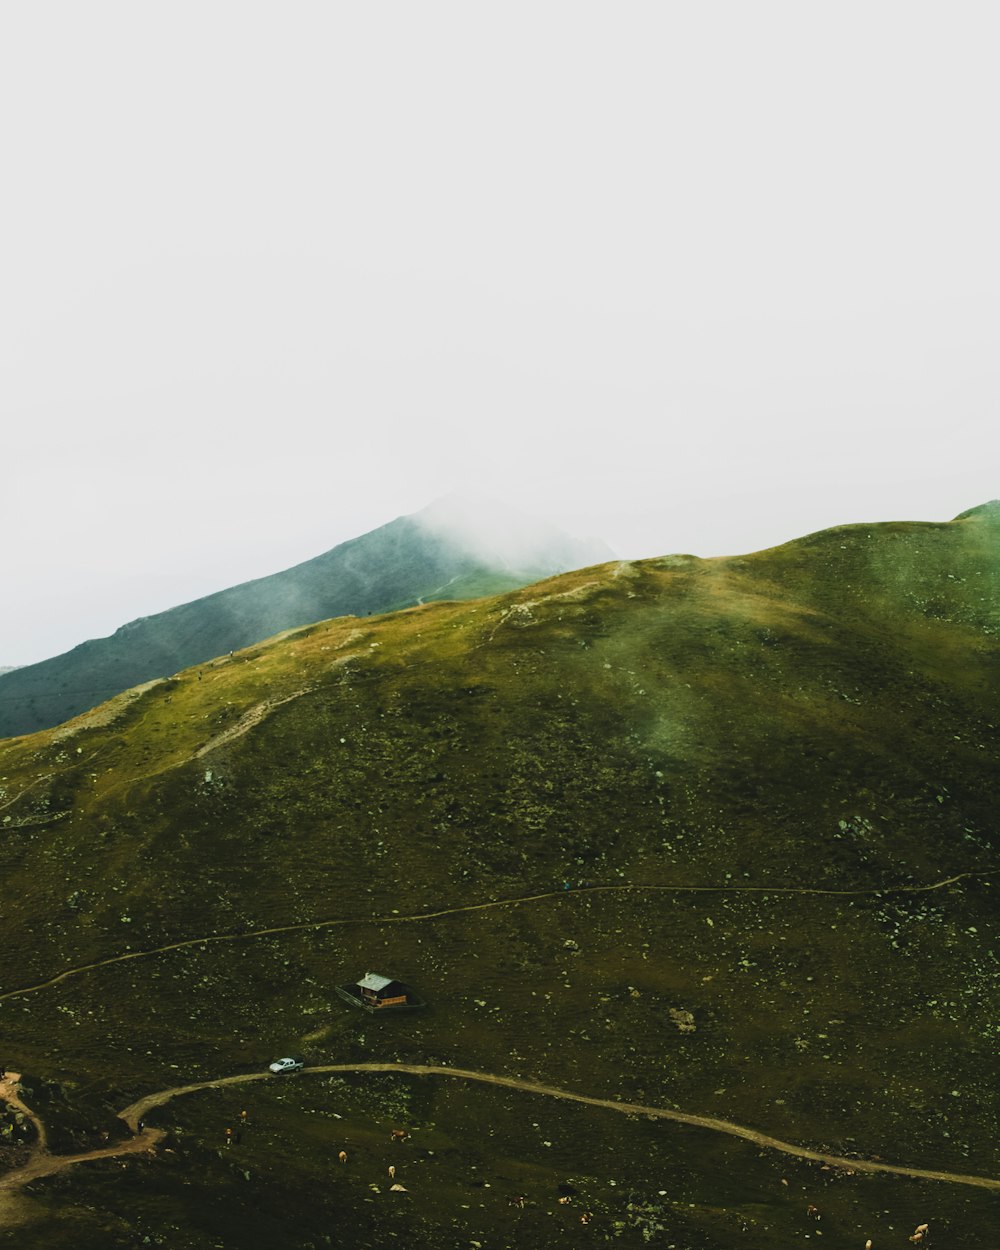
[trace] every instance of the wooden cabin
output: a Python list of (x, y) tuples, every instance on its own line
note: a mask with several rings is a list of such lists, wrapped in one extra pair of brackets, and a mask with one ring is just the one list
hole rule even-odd
[(388, 1013), (395, 1011), (420, 1009), (426, 1005), (425, 1001), (409, 986), (399, 981), (368, 971), (360, 981), (336, 986), (336, 992), (342, 999), (371, 1013)]
[(360, 991), (362, 1003), (371, 1008), (382, 1008), (406, 1005), (409, 1001), (407, 989), (401, 982), (368, 971), (363, 978), (356, 983)]

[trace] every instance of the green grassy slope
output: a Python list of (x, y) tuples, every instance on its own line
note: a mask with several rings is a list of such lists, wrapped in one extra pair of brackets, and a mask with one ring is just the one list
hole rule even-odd
[[(85, 1144), (129, 1098), (169, 1085), (227, 1074), (298, 1048), (314, 1063), (393, 1058), (518, 1074), (566, 1088), (725, 1117), (789, 1140), (919, 1166), (996, 1176), (997, 933), (991, 872), (998, 867), (997, 697), (1000, 672), (1000, 508), (992, 504), (947, 524), (845, 526), (743, 558), (704, 561), (684, 556), (590, 568), (491, 599), (318, 624), (163, 681), (56, 729), (0, 745), (0, 817), (6, 836), (0, 994), (77, 965), (195, 937), (342, 917), (358, 924), (204, 945), (109, 966), (0, 1005), (4, 1060), (42, 1079), (65, 1146)], [(169, 1226), (172, 1245), (321, 1245), (336, 1225), (341, 1245), (431, 1244), (552, 1245), (579, 1228), (543, 1214), (558, 1182), (571, 1177), (596, 1213), (600, 1239), (718, 1248), (745, 1243), (744, 1224), (764, 1250), (804, 1235), (805, 1193), (827, 1212), (823, 1232), (860, 1246), (885, 1220), (948, 1220), (950, 1246), (978, 1248), (991, 1225), (990, 1195), (882, 1178), (831, 1178), (710, 1134), (413, 1079), (305, 1080), (254, 1092), (263, 1128), (236, 1159), (217, 1147), (238, 1095), (200, 1094), (157, 1113), (177, 1136), (168, 1164), (97, 1165), (60, 1183), (98, 1245)], [(402, 1021), (358, 1019), (330, 990), (370, 967), (412, 981), (433, 1006)], [(371, 1206), (388, 1125), (414, 1126), (413, 1185), (405, 1207)], [(554, 899), (410, 923), (391, 917), (550, 891)], [(37, 1186), (37, 1245), (64, 1245), (57, 1190)], [(723, 893), (563, 891), (563, 883), (724, 886)], [(967, 872), (977, 874), (938, 892), (889, 893)], [(505, 1196), (520, 1189), (538, 1204), (514, 1224)], [(360, 1167), (329, 1177), (344, 1140)], [(780, 892), (801, 888), (868, 891), (853, 897)], [(670, 1008), (692, 1013), (695, 1032), (678, 1031)]]
[(0, 673), (0, 736), (20, 735), (51, 727), (136, 685), (247, 646), (285, 630), (340, 615), (366, 616), (438, 598), (458, 600), (506, 591), (573, 564), (567, 557), (582, 546), (558, 532), (542, 529), (530, 563), (516, 568), (428, 526), (424, 513), (398, 519), (294, 567), (126, 624), (109, 637), (86, 641), (63, 655)]

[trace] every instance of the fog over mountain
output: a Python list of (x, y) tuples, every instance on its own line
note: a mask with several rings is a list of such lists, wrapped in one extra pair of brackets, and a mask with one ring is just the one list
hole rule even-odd
[(65, 654), (0, 674), (0, 737), (48, 728), (131, 687), (248, 646), (283, 631), (337, 616), (380, 613), (437, 599), (467, 599), (508, 590), (544, 577), (614, 557), (602, 541), (575, 539), (556, 528), (488, 501), (477, 503), (451, 495), (415, 515), (400, 518), (296, 566), (127, 623), (109, 637), (83, 642)]
[(550, 525), (490, 499), (475, 502), (461, 495), (453, 494), (439, 499), (412, 517), (424, 532), (462, 552), (469, 558), (493, 568), (505, 569), (514, 574), (573, 569), (614, 558), (615, 552), (600, 538), (576, 538)]

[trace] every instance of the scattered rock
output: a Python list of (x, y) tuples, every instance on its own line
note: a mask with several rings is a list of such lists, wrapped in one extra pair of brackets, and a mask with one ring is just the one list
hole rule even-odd
[(671, 1020), (680, 1032), (685, 1033), (692, 1033), (696, 1031), (696, 1026), (693, 1014), (687, 1010), (676, 1008), (670, 1008), (668, 1014)]

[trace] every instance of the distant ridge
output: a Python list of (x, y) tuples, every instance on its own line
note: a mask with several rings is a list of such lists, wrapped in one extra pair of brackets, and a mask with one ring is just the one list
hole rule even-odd
[(551, 575), (613, 558), (613, 553), (600, 540), (578, 540), (545, 523), (531, 520), (496, 503), (473, 503), (452, 495), (415, 514), (398, 519), (293, 567), (123, 625), (109, 637), (87, 641), (61, 655), (0, 674), (0, 737), (19, 735), (54, 726), (134, 686), (245, 647), (286, 630), (337, 616), (376, 614), (439, 599), (468, 599), (513, 589)]

